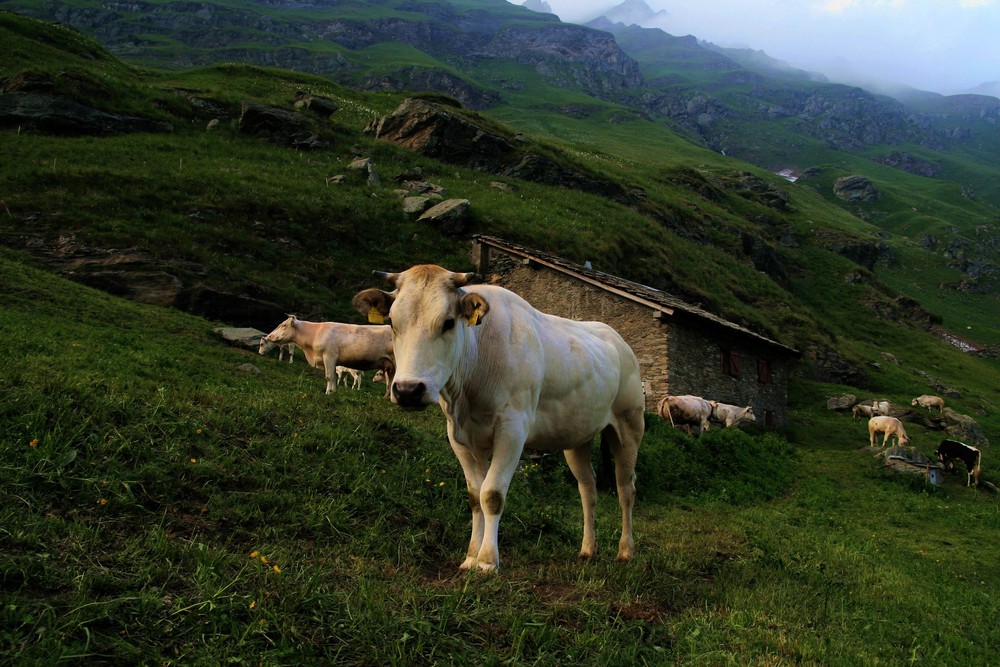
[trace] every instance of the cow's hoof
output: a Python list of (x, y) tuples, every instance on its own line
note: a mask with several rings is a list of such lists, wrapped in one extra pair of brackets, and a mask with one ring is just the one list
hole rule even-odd
[(480, 572), (489, 573), (493, 573), (498, 571), (498, 565), (494, 563), (490, 562), (478, 562), (478, 568)]
[(577, 557), (581, 560), (590, 560), (594, 559), (595, 555), (596, 555), (594, 551), (581, 551)]
[(467, 571), (471, 570), (475, 568), (477, 564), (477, 560), (475, 556), (470, 556), (465, 559), (460, 566), (460, 571)]

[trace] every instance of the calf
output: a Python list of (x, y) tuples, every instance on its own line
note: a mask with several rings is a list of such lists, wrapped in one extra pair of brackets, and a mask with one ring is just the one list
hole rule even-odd
[[(347, 386), (348, 378), (349, 376), (351, 379), (353, 389), (360, 389), (363, 376), (363, 371), (339, 365), (336, 367), (337, 385), (341, 384), (342, 379), (345, 386)], [(377, 372), (382, 372), (381, 370)]]
[(756, 419), (751, 406), (742, 407), (715, 402), (713, 400), (711, 419), (721, 423), (727, 428), (737, 425), (742, 421), (755, 422)]
[(927, 408), (930, 412), (930, 409), (935, 407), (939, 409), (939, 412), (943, 412), (944, 402), (943, 398), (932, 395), (922, 395), (911, 400), (911, 406), (918, 406)]
[(690, 395), (684, 395), (672, 396), (668, 395), (661, 400), (658, 406), (658, 413), (661, 418), (669, 420), (672, 426), (679, 424), (687, 426), (689, 434), (691, 425), (698, 425), (698, 434), (709, 429), (709, 422), (713, 409), (713, 403), (701, 397)]
[(954, 468), (954, 461), (962, 461), (967, 469), (967, 486), (978, 486), (981, 462), (981, 451), (976, 448), (954, 440), (947, 439), (942, 441), (936, 451), (937, 458), (950, 470)]
[(261, 347), (263, 351), (265, 341), (272, 344), (293, 343), (302, 349), (308, 363), (314, 368), (323, 365), (326, 382), (326, 394), (334, 393), (336, 386), (335, 368), (339, 365), (359, 370), (383, 369), (390, 374), (394, 368), (392, 331), (390, 326), (357, 325), (332, 322), (312, 322), (299, 319), (290, 314), (287, 319), (261, 340)]
[(891, 436), (895, 437), (897, 446), (905, 446), (910, 440), (906, 433), (901, 421), (897, 418), (885, 416), (875, 416), (870, 419), (868, 423), (868, 429), (870, 437), (870, 446), (875, 447), (876, 434), (880, 432), (884, 434), (881, 447), (887, 446)]

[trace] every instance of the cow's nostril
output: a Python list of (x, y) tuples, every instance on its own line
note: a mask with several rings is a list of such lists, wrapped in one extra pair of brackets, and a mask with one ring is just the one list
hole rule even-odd
[(422, 405), (426, 387), (423, 382), (415, 381), (399, 381), (393, 383), (393, 393), (398, 404), (405, 406), (409, 406)]

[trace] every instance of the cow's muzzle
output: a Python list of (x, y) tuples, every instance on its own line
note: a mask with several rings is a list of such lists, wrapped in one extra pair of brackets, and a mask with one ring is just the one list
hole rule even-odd
[(409, 409), (423, 409), (428, 406), (426, 385), (420, 381), (404, 381), (393, 381), (391, 394), (393, 402), (401, 407)]

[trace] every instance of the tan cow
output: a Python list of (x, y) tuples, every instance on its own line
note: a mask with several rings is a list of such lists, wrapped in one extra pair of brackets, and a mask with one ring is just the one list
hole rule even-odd
[(756, 419), (751, 406), (742, 407), (711, 401), (712, 405), (712, 410), (711, 419), (721, 423), (727, 428), (737, 425), (742, 421), (755, 422)]
[(290, 314), (287, 319), (261, 340), (262, 350), (265, 341), (274, 344), (293, 343), (302, 350), (308, 363), (315, 368), (322, 364), (326, 381), (326, 394), (334, 393), (337, 384), (335, 374), (337, 365), (344, 366), (358, 370), (389, 369), (393, 367), (393, 344), (391, 326), (356, 325), (332, 322), (312, 322), (299, 319)]
[(908, 443), (910, 439), (907, 435), (901, 421), (897, 418), (885, 416), (875, 416), (870, 419), (868, 423), (868, 429), (870, 437), (870, 446), (874, 448), (878, 433), (884, 433), (882, 447), (888, 446), (889, 438), (895, 436), (897, 446), (904, 446)]
[(713, 411), (713, 402), (698, 396), (690, 395), (681, 395), (673, 396), (669, 395), (660, 400), (658, 407), (658, 413), (661, 418), (669, 420), (672, 426), (682, 425), (686, 426), (689, 434), (692, 426), (698, 426), (698, 433), (709, 430), (710, 426), (709, 421)]
[(480, 278), (474, 273), (455, 273), (434, 265), (418, 265), (400, 273), (375, 273), (396, 288), (391, 293), (369, 288), (356, 295), (352, 303), (362, 313), (391, 319), (397, 372), (391, 384), (391, 401), (406, 409), (423, 409), (437, 402), (446, 417), (448, 439), (466, 477), (472, 513), (471, 538), (461, 569), (495, 570), (499, 567), (498, 530), (508, 491), (524, 448), (562, 452), (577, 481), (583, 509), (583, 539), (579, 557), (590, 558), (598, 551), (595, 531), (596, 481), (590, 457), (594, 439), (599, 435), (613, 453), (622, 527), (616, 558), (627, 561), (633, 558), (632, 512), (635, 499), (635, 464), (644, 429), (644, 396), (635, 353), (614, 329), (600, 322), (578, 322), (539, 312), (520, 296), (498, 286), (471, 284)]
[(921, 396), (914, 398), (911, 403), (912, 406), (918, 406), (927, 408), (929, 411), (935, 407), (939, 409), (939, 412), (943, 413), (944, 399), (940, 397), (932, 395), (921, 395)]

